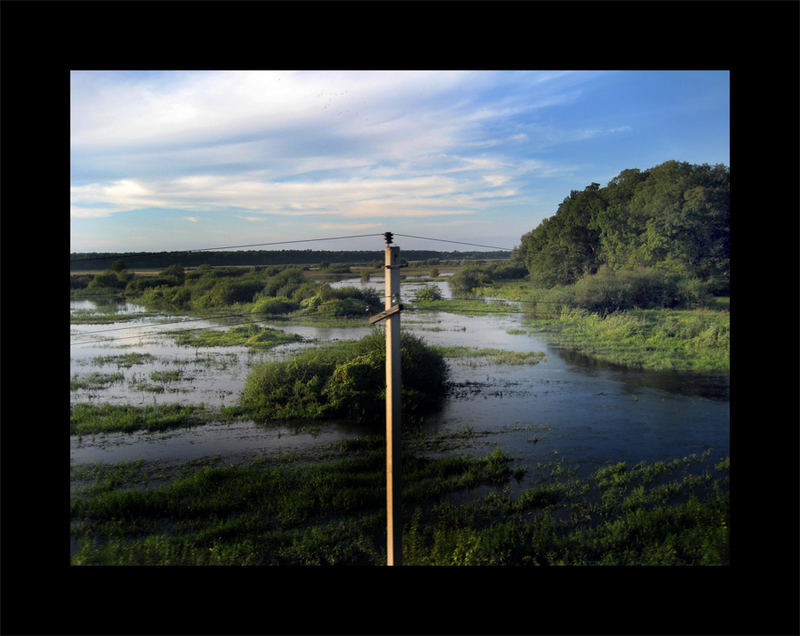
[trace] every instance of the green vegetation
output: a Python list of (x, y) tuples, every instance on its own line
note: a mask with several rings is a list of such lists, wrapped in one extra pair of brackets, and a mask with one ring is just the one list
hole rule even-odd
[(438, 288), (434, 286), (426, 286), (417, 292), (415, 299), (415, 302), (422, 302), (439, 301), (444, 298)]
[(501, 314), (516, 311), (515, 308), (502, 301), (488, 302), (481, 298), (463, 299), (421, 300), (418, 296), (414, 301), (414, 310), (427, 311), (437, 311), (464, 314), (479, 314), (492, 313)]
[(602, 316), (579, 309), (563, 309), (557, 319), (528, 321), (527, 325), (535, 330), (547, 332), (552, 341), (598, 359), (629, 367), (656, 370), (675, 370), (701, 372), (728, 372), (730, 368), (730, 314), (725, 311), (699, 310), (633, 310), (626, 312), (617, 312)]
[(722, 165), (710, 166), (669, 161), (647, 170), (624, 170), (603, 189), (595, 182), (582, 191), (573, 191), (560, 205), (556, 214), (522, 237), (520, 246), (514, 256), (516, 261), (527, 266), (531, 283), (536, 287), (548, 288), (576, 283), (583, 276), (596, 273), (602, 264), (614, 271), (639, 268), (656, 268), (688, 280), (698, 280), (708, 285), (710, 294), (722, 295), (726, 292), (730, 277), (729, 253), (730, 183), (729, 169)]
[[(320, 419), (343, 418), (359, 421), (383, 421), (385, 414), (385, 335), (376, 329), (372, 334), (358, 341), (332, 344), (303, 352), (290, 360), (262, 362), (253, 366), (242, 393), (241, 402), (244, 412), (258, 421), (290, 419)], [(405, 418), (415, 418), (439, 407), (446, 392), (447, 368), (442, 355), (411, 334), (403, 333), (401, 337), (402, 408)]]
[(114, 364), (118, 367), (130, 368), (134, 365), (143, 364), (148, 362), (152, 362), (155, 358), (152, 354), (146, 353), (135, 353), (131, 353), (108, 356), (101, 356), (92, 358), (92, 363), (97, 365)]
[[(511, 496), (508, 483), (523, 476), (499, 448), (483, 457), (424, 458), (403, 449), (403, 562), (408, 565), (727, 565), (729, 561), (728, 460), (704, 468), (710, 454), (632, 466), (620, 462), (600, 469), (584, 479), (576, 478), (576, 470), (556, 461), (539, 467), (535, 484)], [(112, 465), (95, 464), (73, 470), (72, 533), (80, 546), (70, 559), (73, 565), (376, 565), (385, 564), (385, 460), (381, 438), (336, 443), (329, 460), (310, 462), (277, 457), (226, 467), (211, 459), (170, 468), (143, 461)], [(474, 492), (480, 486), (490, 491), (459, 506), (449, 500), (452, 494)]]
[(445, 358), (485, 358), (488, 364), (507, 365), (533, 365), (547, 359), (544, 353), (540, 351), (526, 352), (518, 352), (489, 348), (474, 348), (463, 346), (450, 346), (448, 347), (435, 347)]
[(93, 404), (80, 403), (72, 406), (70, 416), (70, 434), (79, 435), (114, 432), (132, 432), (140, 430), (155, 431), (198, 425), (207, 422), (209, 416), (202, 406), (164, 405), (136, 407), (127, 405)]
[(232, 327), (224, 332), (205, 329), (175, 331), (170, 333), (179, 345), (197, 347), (232, 346), (244, 346), (261, 349), (271, 348), (283, 344), (302, 341), (302, 337), (295, 334), (287, 333), (277, 329), (268, 328), (253, 324)]
[(124, 377), (122, 373), (106, 374), (95, 372), (84, 376), (74, 375), (70, 381), (70, 391), (82, 390), (103, 389), (111, 384), (124, 381)]

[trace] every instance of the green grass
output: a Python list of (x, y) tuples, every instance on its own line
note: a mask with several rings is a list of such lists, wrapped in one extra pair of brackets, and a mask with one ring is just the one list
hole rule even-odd
[(70, 381), (70, 391), (83, 390), (92, 390), (103, 389), (114, 383), (121, 382), (125, 379), (122, 373), (117, 373), (107, 374), (95, 372), (83, 376), (77, 375), (73, 375)]
[(157, 312), (142, 312), (129, 314), (107, 313), (102, 314), (96, 313), (92, 310), (76, 310), (70, 314), (70, 324), (111, 324), (119, 322), (127, 322), (157, 316)]
[(513, 312), (517, 309), (501, 301), (488, 302), (481, 298), (474, 299), (449, 299), (434, 301), (414, 301), (413, 309), (421, 311), (434, 311), (464, 314), (480, 314), (493, 313), (500, 314)]
[(243, 346), (261, 349), (271, 348), (283, 344), (302, 341), (302, 337), (294, 334), (289, 334), (277, 329), (268, 328), (252, 324), (248, 325), (231, 327), (227, 331), (199, 330), (195, 331), (189, 330), (174, 332), (170, 334), (175, 338), (177, 344), (185, 346), (202, 347), (227, 346)]
[(533, 289), (525, 281), (511, 280), (498, 282), (476, 289), (479, 293), (523, 302), (523, 308), (530, 312), (523, 325), (533, 333), (544, 333), (553, 344), (562, 345), (594, 358), (626, 367), (661, 371), (672, 370), (699, 372), (730, 372), (730, 324), (729, 297), (713, 298), (712, 308), (680, 309), (633, 309), (618, 311), (604, 315), (573, 307), (574, 299), (569, 288)]
[[(79, 545), (71, 564), (156, 565), (382, 565), (385, 561), (385, 460), (382, 440), (376, 437), (335, 444), (329, 460), (317, 461), (267, 458), (235, 466), (224, 466), (214, 459), (168, 468), (159, 464), (139, 461), (115, 465), (94, 464), (73, 469), (72, 532)], [(728, 463), (702, 469), (711, 454), (649, 464), (611, 464), (581, 479), (560, 461), (538, 470), (534, 483), (513, 496), (507, 486), (522, 474), (499, 448), (482, 457), (424, 458), (405, 448), (403, 457), (402, 512), (404, 563), (408, 565), (540, 565), (577, 564), (723, 565), (728, 563)], [(479, 487), (489, 491), (458, 505), (450, 499), (455, 493), (476, 492)]]
[(92, 359), (92, 363), (98, 365), (114, 364), (118, 367), (130, 368), (134, 365), (143, 364), (156, 360), (154, 355), (147, 353), (130, 353), (110, 356), (99, 356)]
[(162, 405), (137, 407), (125, 405), (95, 404), (81, 403), (71, 406), (70, 423), (70, 435), (79, 435), (114, 432), (132, 432), (140, 430), (159, 431), (179, 427), (195, 426), (206, 422), (208, 418), (202, 406)]
[(597, 359), (628, 367), (655, 370), (674, 370), (700, 372), (730, 372), (730, 312), (700, 309), (696, 310), (633, 310), (612, 313), (604, 317), (578, 309), (564, 309), (557, 320), (532, 320), (528, 326), (544, 331), (554, 343), (566, 346)]
[(441, 352), (446, 358), (457, 359), (465, 359), (484, 358), (487, 364), (510, 365), (534, 365), (548, 358), (542, 351), (522, 352), (517, 352), (491, 348), (477, 348), (462, 346), (438, 346), (434, 348)]

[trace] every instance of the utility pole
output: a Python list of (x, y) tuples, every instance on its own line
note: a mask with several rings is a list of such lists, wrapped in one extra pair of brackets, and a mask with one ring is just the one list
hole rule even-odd
[(401, 469), (400, 460), (401, 420), (401, 358), (400, 313), (403, 307), (399, 304), (400, 278), (398, 270), (401, 266), (399, 260), (399, 246), (392, 246), (392, 233), (386, 232), (384, 236), (386, 241), (385, 256), (385, 311), (370, 318), (370, 324), (386, 319), (385, 335), (386, 339), (386, 466), (387, 536), (387, 565), (401, 565), (400, 506), (400, 483)]

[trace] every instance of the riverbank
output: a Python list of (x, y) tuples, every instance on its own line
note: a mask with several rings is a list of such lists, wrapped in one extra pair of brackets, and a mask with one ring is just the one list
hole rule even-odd
[[(542, 299), (542, 294), (535, 294), (524, 281), (506, 281), (502, 283), (478, 289), (481, 293), (519, 302), (526, 315), (523, 325), (532, 333), (545, 334), (550, 342), (602, 361), (630, 368), (659, 371), (685, 371), (703, 373), (725, 373), (730, 371), (730, 312), (726, 309), (701, 308), (693, 309), (632, 309), (617, 311), (603, 315), (561, 303), (554, 296)], [(728, 305), (723, 299), (715, 302), (717, 308)]]

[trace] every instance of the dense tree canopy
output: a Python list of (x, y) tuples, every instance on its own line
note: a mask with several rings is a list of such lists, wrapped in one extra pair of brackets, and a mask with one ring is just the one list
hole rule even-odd
[(556, 214), (522, 237), (521, 244), (513, 256), (527, 266), (532, 283), (542, 287), (572, 284), (587, 274), (594, 274), (602, 264), (613, 270), (653, 267), (688, 278), (729, 280), (729, 260), (730, 174), (726, 166), (669, 161), (644, 171), (635, 169), (625, 170), (603, 187), (594, 182), (582, 191), (573, 190), (559, 206)]

